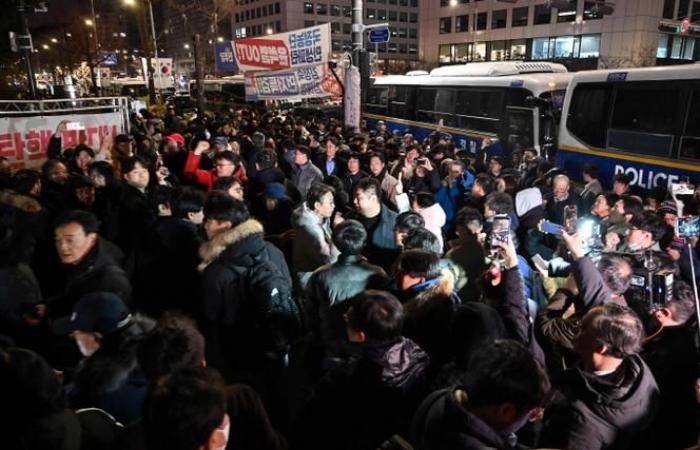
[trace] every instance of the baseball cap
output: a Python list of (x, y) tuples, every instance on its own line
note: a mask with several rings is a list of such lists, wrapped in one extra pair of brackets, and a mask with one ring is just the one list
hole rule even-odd
[(185, 144), (185, 139), (182, 135), (178, 133), (174, 133), (167, 136), (165, 137), (166, 141), (172, 141), (182, 146), (186, 145)]
[(76, 304), (71, 315), (57, 320), (53, 324), (52, 328), (55, 333), (61, 335), (69, 334), (74, 331), (97, 332), (106, 335), (119, 331), (131, 324), (132, 316), (123, 301), (115, 293), (101, 292), (86, 294)]

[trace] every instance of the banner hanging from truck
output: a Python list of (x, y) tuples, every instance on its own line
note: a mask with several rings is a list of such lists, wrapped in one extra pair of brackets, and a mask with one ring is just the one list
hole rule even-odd
[(283, 33), (259, 37), (238, 39), (233, 41), (233, 51), (237, 67), (241, 72), (280, 70), (289, 69), (328, 62), (331, 45), (330, 37), (331, 33), (330, 23), (324, 24)]
[(113, 136), (126, 131), (122, 114), (117, 112), (111, 113), (81, 114), (70, 114), (51, 116), (13, 117), (0, 118), (0, 155), (8, 159), (10, 163), (16, 170), (26, 168), (39, 168), (46, 159), (49, 141), (61, 121), (65, 120), (78, 123), (79, 130), (67, 130), (62, 135), (62, 148), (66, 149), (84, 143), (97, 151), (108, 132)]
[(334, 97), (342, 96), (342, 89), (326, 64), (319, 64), (310, 66), (281, 71), (245, 72), (245, 84), (246, 100), (250, 101), (265, 100), (293, 100), (300, 99)]

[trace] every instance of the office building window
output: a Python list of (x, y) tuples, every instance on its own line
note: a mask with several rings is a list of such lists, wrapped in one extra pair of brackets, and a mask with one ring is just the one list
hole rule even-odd
[(397, 5), (398, 1), (397, 3), (397, 0), (389, 0), (389, 4), (392, 5)]
[(529, 7), (521, 7), (517, 8), (513, 8), (512, 13), (512, 27), (519, 27), (528, 25), (528, 21)]
[(452, 52), (453, 46), (451, 45), (440, 45), (439, 48), (439, 59), (441, 64), (451, 63), (453, 60)]
[(544, 38), (534, 38), (532, 41), (532, 54), (531, 58), (534, 60), (549, 59), (549, 43), (550, 41), (548, 37)]
[(343, 23), (342, 28), (343, 26), (343, 33), (346, 34), (350, 34), (351, 32), (351, 24), (349, 23)]
[(281, 12), (281, 10), (280, 3), (275, 3), (275, 14), (280, 14)]
[(342, 49), (342, 42), (337, 40), (332, 40), (332, 51), (341, 51)]
[(239, 15), (237, 12), (235, 15), (235, 22), (238, 23), (239, 21)]
[(551, 9), (544, 5), (536, 5), (534, 12), (534, 25), (547, 24), (551, 24)]
[(594, 20), (603, 18), (603, 14), (601, 9), (596, 7), (596, 2), (592, 1), (585, 1), (584, 4), (584, 9), (583, 16), (584, 20)]
[(491, 43), (490, 61), (502, 61), (508, 59), (508, 56), (506, 52), (506, 41), (492, 41)]
[(389, 10), (388, 13), (388, 20), (393, 22), (397, 21), (397, 18), (398, 14), (396, 10)]
[(663, 34), (659, 36), (656, 58), (667, 58), (668, 56), (668, 47), (669, 35)]
[(664, 3), (662, 17), (666, 19), (674, 19), (675, 0), (664, 0)]
[(486, 30), (487, 28), (487, 15), (486, 11), (481, 13), (476, 14), (476, 30)]
[(318, 3), (316, 6), (316, 13), (322, 15), (327, 15), (328, 13), (327, 4)]
[(507, 24), (507, 10), (496, 10), (498, 11), (492, 11), (491, 29), (495, 29), (506, 28)]
[(473, 53), (473, 60), (476, 61), (486, 61), (487, 46), (486, 42), (476, 42), (475, 44), (474, 42)]
[(305, 2), (304, 5), (304, 13), (307, 14), (313, 14), (314, 12), (314, 4), (310, 2)]
[(418, 0), (410, 0), (410, 6), (414, 8), (417, 8), (418, 6)]
[(581, 36), (580, 39), (581, 39), (580, 50), (578, 57), (583, 58), (598, 58), (600, 54), (600, 35), (589, 35), (585, 36)]
[(398, 53), (403, 54), (407, 54), (407, 45), (404, 43), (400, 43), (398, 47)]
[(376, 11), (373, 9), (366, 9), (366, 18), (369, 19), (375, 19), (376, 17)]
[(377, 19), (380, 20), (387, 20), (387, 11), (385, 10), (377, 10)]
[(400, 0), (400, 6), (407, 7), (408, 5), (408, 0)]
[(417, 13), (410, 13), (409, 18), (409, 22), (412, 23), (417, 23), (418, 19), (418, 17)]
[(520, 39), (516, 40), (512, 40), (510, 43), (510, 59), (513, 60), (522, 59), (526, 59), (527, 55), (527, 45), (525, 39)]
[(446, 34), (451, 33), (451, 29), (452, 19), (451, 17), (447, 17), (443, 18), (440, 18), (440, 34)]
[(460, 32), (468, 32), (469, 30), (469, 17), (470, 16), (466, 15), (455, 16), (455, 32), (459, 33)]
[(398, 49), (397, 44), (395, 43), (389, 43), (387, 49), (388, 47), (388, 53), (397, 53)]
[(557, 16), (557, 23), (571, 22), (575, 21), (576, 15), (577, 1), (569, 4), (567, 8), (558, 9)]
[(340, 32), (341, 28), (341, 24), (338, 22), (331, 22), (331, 31), (336, 33)]
[(417, 46), (414, 44), (409, 44), (408, 49), (408, 53), (411, 54), (416, 54), (417, 52)]
[(402, 22), (408, 22), (408, 13), (406, 12), (400, 12), (399, 15), (399, 21)]
[(398, 28), (398, 30), (397, 37), (402, 38), (407, 38), (408, 36), (407, 29), (405, 28)]
[(555, 58), (570, 58), (574, 57), (574, 36), (561, 36), (553, 39), (554, 45), (550, 44), (552, 47), (552, 56)]
[(304, 28), (306, 28), (314, 26), (314, 21), (310, 21), (306, 20), (304, 22)]
[(341, 6), (337, 5), (331, 5), (330, 12), (332, 17), (333, 16), (340, 16), (342, 12), (341, 10)]
[(348, 17), (349, 19), (352, 15), (352, 11), (351, 7), (347, 6), (343, 6), (342, 9), (343, 13), (343, 17)]
[(678, 5), (677, 20), (681, 20), (689, 16), (689, 14), (690, 0), (679, 0)]

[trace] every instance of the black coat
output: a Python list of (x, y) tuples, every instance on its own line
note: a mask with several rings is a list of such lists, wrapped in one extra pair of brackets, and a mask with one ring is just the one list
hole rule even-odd
[(49, 308), (51, 317), (60, 317), (70, 314), (75, 304), (86, 294), (97, 292), (111, 292), (117, 295), (126, 303), (130, 303), (132, 291), (130, 281), (118, 261), (122, 255), (116, 247), (108, 241), (99, 239), (92, 250), (77, 265), (65, 266), (65, 282), (63, 295), (50, 301)]
[(385, 440), (395, 434), (402, 434), (407, 430), (411, 414), (422, 397), (425, 387), (425, 376), (429, 358), (417, 345), (408, 339), (401, 337), (387, 342), (378, 343), (348, 344), (349, 356), (329, 360), (326, 366), (331, 368), (315, 388), (311, 399), (304, 409), (295, 428), (292, 448), (307, 450), (321, 449), (348, 450), (374, 450)]
[(251, 332), (248, 307), (242, 288), (244, 281), (231, 266), (246, 267), (252, 266), (254, 256), (265, 253), (277, 270), (291, 281), (291, 277), (283, 254), (280, 250), (263, 239), (263, 227), (258, 221), (250, 219), (204, 243), (200, 249), (202, 278), (202, 310), (207, 349), (207, 359), (211, 365), (223, 371), (230, 377), (235, 372), (259, 368), (264, 349), (250, 341)]
[(585, 450), (618, 449), (627, 448), (632, 437), (650, 425), (657, 413), (659, 402), (659, 390), (651, 371), (639, 356), (634, 355), (625, 359), (615, 372), (601, 377), (577, 368), (566, 370), (558, 382), (559, 387), (545, 411), (540, 447)]
[(416, 450), (509, 450), (523, 447), (511, 445), (506, 438), (468, 411), (462, 403), (457, 400), (456, 394), (459, 390), (466, 398), (466, 391), (459, 387), (453, 387), (434, 392), (424, 400), (416, 412), (411, 427), (411, 442)]
[[(368, 240), (363, 255), (366, 256), (370, 263), (376, 264), (382, 267), (390, 267), (399, 252), (399, 249), (395, 242), (394, 233), (394, 228), (397, 216), (397, 213), (385, 206), (382, 206), (379, 220), (373, 229), (367, 230), (368, 236)], [(359, 212), (355, 211), (351, 211), (347, 215), (346, 219), (353, 219), (358, 220), (362, 223)]]
[(118, 238), (116, 242), (124, 252), (128, 256), (141, 242), (143, 235), (151, 224), (155, 222), (156, 218), (155, 212), (151, 207), (146, 195), (133, 186), (128, 185), (124, 185), (118, 215)]
[(578, 216), (581, 217), (588, 212), (582, 210), (580, 196), (571, 190), (567, 199), (563, 201), (556, 201), (553, 199), (547, 200), (546, 209), (547, 219), (555, 223), (560, 224), (564, 224), (564, 213), (565, 207), (573, 205), (577, 206)]

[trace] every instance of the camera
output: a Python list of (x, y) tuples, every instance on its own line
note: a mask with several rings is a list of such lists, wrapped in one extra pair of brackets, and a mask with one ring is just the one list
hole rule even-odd
[(648, 313), (659, 307), (664, 305), (671, 300), (673, 293), (674, 273), (668, 269), (654, 270), (650, 270), (642, 267), (640, 268), (633, 268), (633, 273), (629, 290), (637, 299), (644, 299), (644, 306)]

